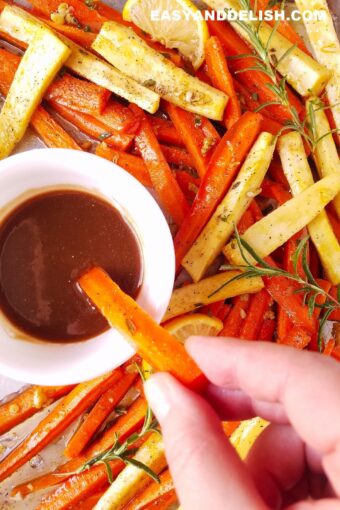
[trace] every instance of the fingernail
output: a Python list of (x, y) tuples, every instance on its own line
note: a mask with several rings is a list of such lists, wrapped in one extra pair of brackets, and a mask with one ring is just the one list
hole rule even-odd
[(154, 376), (148, 379), (144, 385), (144, 389), (146, 397), (150, 405), (158, 420), (161, 421), (169, 414), (171, 405), (169, 397), (169, 393), (167, 390), (167, 386), (165, 382), (163, 382), (159, 376)]

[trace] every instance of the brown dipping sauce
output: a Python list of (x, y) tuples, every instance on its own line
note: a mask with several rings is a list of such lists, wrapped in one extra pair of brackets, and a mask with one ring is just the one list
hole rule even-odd
[(95, 265), (103, 267), (125, 292), (135, 298), (141, 282), (142, 268), (140, 248), (136, 236), (119, 211), (107, 202), (96, 196), (85, 192), (72, 190), (59, 190), (38, 195), (21, 204), (5, 218), (0, 227), (0, 307), (3, 313), (16, 328), (29, 335), (38, 339), (56, 342), (72, 342), (91, 338), (108, 329), (108, 323), (95, 308), (91, 306), (76, 286), (77, 278), (86, 270)]

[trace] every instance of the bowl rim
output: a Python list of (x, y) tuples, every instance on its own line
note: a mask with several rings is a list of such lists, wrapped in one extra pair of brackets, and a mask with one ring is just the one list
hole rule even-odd
[[(130, 174), (113, 162), (108, 161), (93, 154), (69, 149), (36, 149), (31, 151), (14, 155), (0, 162), (0, 207), (3, 217), (28, 196), (34, 196), (50, 189), (75, 188), (94, 193), (108, 201), (121, 211), (136, 233), (141, 247), (143, 271), (142, 282), (137, 301), (156, 321), (160, 322), (165, 312), (172, 293), (175, 274), (175, 259), (171, 233), (163, 213), (151, 193)], [(73, 343), (59, 343), (39, 341), (31, 341), (15, 338), (4, 328), (4, 324), (0, 323), (0, 373), (7, 377), (31, 384), (49, 385), (72, 384), (99, 376), (119, 366), (134, 354), (134, 350), (122, 336), (112, 328), (100, 335), (89, 340)], [(12, 203), (8, 196), (21, 199)]]

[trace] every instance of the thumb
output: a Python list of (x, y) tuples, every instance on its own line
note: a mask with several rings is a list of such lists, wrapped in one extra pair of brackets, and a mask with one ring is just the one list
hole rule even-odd
[(267, 509), (256, 490), (246, 468), (224, 435), (219, 418), (213, 410), (203, 398), (189, 390), (168, 374), (161, 373), (153, 375), (146, 383), (145, 388), (146, 395), (162, 429), (168, 462), (175, 484), (179, 498), (185, 510), (205, 510), (210, 507), (216, 510), (225, 510), (239, 508), (250, 508), (254, 510), (263, 510)]

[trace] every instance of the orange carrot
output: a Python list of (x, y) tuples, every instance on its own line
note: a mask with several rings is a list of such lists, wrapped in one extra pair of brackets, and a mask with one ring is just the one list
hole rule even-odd
[(252, 296), (251, 295), (249, 308), (247, 312), (247, 315), (241, 327), (239, 335), (241, 339), (255, 340), (259, 339), (259, 333), (264, 319), (266, 315), (270, 310), (272, 305), (272, 300), (265, 288), (261, 290), (261, 291)]
[[(73, 139), (57, 122), (40, 104), (35, 111), (31, 119), (31, 125), (48, 148), (68, 148), (77, 150), (81, 150), (80, 146)], [(0, 48), (0, 91), (2, 95), (6, 96), (13, 80), (20, 61), (20, 57), (9, 52), (4, 49)]]
[(274, 334), (276, 325), (275, 319), (269, 318), (264, 319), (264, 320), (262, 325), (258, 336), (260, 341), (272, 341), (273, 339)]
[[(160, 144), (160, 147), (168, 163), (174, 165), (178, 167), (185, 167), (194, 168), (194, 164), (191, 156), (183, 147), (171, 146)], [(137, 147), (135, 147), (132, 152), (137, 155), (141, 155)]]
[[(329, 320), (336, 321), (340, 321), (340, 310), (338, 307), (337, 309), (333, 311), (329, 318)], [(335, 286), (331, 288), (330, 293), (336, 300), (337, 298), (337, 286), (336, 288)]]
[(91, 116), (84, 113), (74, 111), (54, 101), (50, 101), (50, 103), (59, 115), (73, 124), (86, 134), (97, 140), (104, 141), (109, 145), (124, 151), (130, 147), (134, 138), (134, 135), (126, 134), (116, 131), (112, 129), (104, 123)]
[(0, 435), (3, 434), (24, 421), (70, 391), (74, 386), (43, 387), (45, 386), (31, 386), (23, 391), (7, 402), (0, 406)]
[(230, 437), (233, 432), (237, 429), (241, 422), (239, 421), (229, 421), (225, 422), (222, 422), (222, 426), (225, 434), (227, 437)]
[(290, 188), (289, 184), (285, 175), (283, 171), (282, 165), (278, 158), (275, 155), (269, 167), (268, 173), (272, 180), (282, 185), (285, 189), (289, 190)]
[[(75, 23), (79, 28), (91, 30), (93, 32), (99, 32), (103, 23), (106, 21), (106, 18), (100, 14), (96, 8), (91, 8), (80, 0), (68, 0), (67, 5), (69, 6), (70, 12), (75, 19)], [(57, 12), (60, 4), (60, 0), (30, 0), (31, 5), (39, 12), (49, 19), (52, 12)], [(95, 7), (95, 0), (93, 4)]]
[(104, 490), (102, 490), (90, 496), (85, 500), (78, 503), (74, 506), (71, 507), (70, 510), (93, 510), (98, 501), (99, 501), (106, 491), (109, 486), (110, 485), (107, 485)]
[(132, 111), (142, 115), (142, 119), (141, 124), (136, 136), (135, 141), (137, 147), (140, 152), (149, 173), (154, 188), (157, 193), (161, 203), (173, 219), (178, 226), (183, 222), (184, 218), (188, 211), (188, 204), (162, 152), (161, 148), (155, 135), (149, 120), (136, 105), (130, 104)]
[(325, 346), (322, 354), (326, 355), (327, 356), (331, 356), (332, 353), (336, 345), (335, 342), (336, 341), (332, 338), (330, 338), (327, 342)]
[(94, 268), (79, 278), (79, 285), (113, 327), (117, 328), (131, 343), (142, 357), (157, 370), (169, 372), (189, 387), (198, 389), (203, 387), (206, 381), (201, 371), (190, 357), (182, 344), (178, 342), (175, 338), (159, 325), (145, 312), (139, 306), (133, 299), (124, 293), (101, 268)]
[(57, 437), (79, 416), (98, 399), (100, 395), (119, 379), (122, 375), (122, 369), (117, 369), (113, 372), (97, 378), (91, 381), (80, 384), (73, 389), (35, 428), (0, 464), (0, 481), (4, 480), (29, 460)]
[(97, 155), (104, 158), (117, 164), (123, 168), (137, 179), (143, 185), (148, 187), (152, 187), (152, 183), (149, 174), (145, 165), (143, 161), (140, 157), (132, 155), (127, 153), (121, 152), (107, 145), (106, 142), (102, 142), (97, 146), (96, 151)]
[(134, 114), (128, 106), (125, 106), (115, 99), (111, 99), (107, 105), (100, 115), (95, 115), (96, 118), (104, 123), (111, 128), (117, 131), (120, 131), (124, 133), (131, 133), (135, 134), (140, 125), (141, 120), (140, 116)]
[(119, 417), (115, 423), (102, 436), (95, 440), (89, 448), (81, 455), (76, 458), (71, 460), (60, 466), (54, 471), (23, 483), (14, 488), (12, 492), (13, 496), (19, 495), (23, 498), (33, 492), (39, 491), (58, 484), (65, 481), (70, 477), (70, 473), (76, 472), (83, 464), (90, 460), (98, 454), (103, 452), (112, 447), (118, 435), (122, 442), (129, 436), (140, 428), (144, 420), (147, 409), (147, 402), (143, 397), (139, 397), (129, 408), (126, 414)]
[(262, 183), (261, 187), (262, 191), (261, 190), (261, 195), (267, 198), (271, 198), (275, 199), (279, 205), (285, 204), (284, 203), (292, 198), (290, 192), (286, 189), (281, 184), (272, 181), (266, 178)]
[(160, 483), (155, 482), (151, 482), (147, 487), (137, 494), (126, 506), (124, 510), (141, 510), (145, 508), (145, 506), (153, 502), (162, 496), (168, 494), (169, 492), (174, 490), (174, 484), (169, 470), (165, 470), (159, 477), (160, 479)]
[(238, 337), (243, 323), (246, 317), (246, 313), (249, 307), (249, 298), (248, 294), (243, 296), (239, 296), (233, 299), (233, 306), (231, 310), (224, 323), (224, 326), (222, 330), (219, 334), (220, 336), (233, 337)]
[[(242, 83), (250, 92), (256, 96), (258, 102), (262, 104), (273, 101), (277, 101), (276, 94), (267, 86), (271, 84), (271, 78), (261, 71), (253, 70), (248, 69), (257, 65), (257, 60), (253, 57), (230, 58), (229, 67), (233, 73), (237, 72), (238, 81)], [(208, 23), (210, 34), (218, 37), (222, 45), (228, 56), (248, 55), (251, 51), (249, 47), (228, 23), (224, 23), (214, 20), (209, 20)], [(266, 110), (274, 119), (283, 124), (287, 121), (292, 119), (290, 111), (285, 107), (281, 105), (271, 105), (266, 107)], [(288, 89), (289, 98), (291, 103), (296, 109), (298, 113), (302, 112), (303, 106), (293, 93)]]
[(244, 234), (245, 231), (251, 226), (255, 223), (255, 221), (251, 210), (248, 208), (244, 213), (241, 218), (237, 226), (238, 231), (240, 235)]
[(205, 175), (210, 160), (217, 143), (220, 141), (220, 137), (210, 121), (204, 117), (188, 112), (172, 104), (166, 103), (166, 110), (170, 117), (175, 127), (179, 133), (188, 151), (191, 155), (196, 169), (201, 178)]
[(229, 99), (224, 114), (224, 124), (229, 129), (241, 116), (241, 109), (237, 95), (234, 88), (233, 79), (229, 71), (227, 63), (221, 43), (216, 35), (209, 38), (206, 44), (206, 61), (208, 73), (214, 87), (215, 87), (228, 95)]
[(63, 74), (63, 76), (55, 79), (48, 89), (45, 95), (45, 99), (54, 101), (59, 104), (74, 110), (91, 115), (100, 115), (103, 111), (111, 94), (109, 91), (95, 84), (88, 81), (79, 79), (69, 74)]
[(42, 21), (47, 24), (55, 31), (63, 35), (84, 48), (90, 50), (96, 36), (96, 33), (86, 32), (85, 30), (76, 27), (72, 25), (61, 25), (54, 22), (49, 19), (45, 18), (46, 17), (37, 16)]
[(216, 149), (209, 163), (208, 168), (192, 206), (190, 211), (177, 234), (174, 241), (175, 247), (177, 267), (178, 269), (183, 258), (211, 216), (219, 202), (231, 185), (238, 171), (249, 151), (256, 139), (261, 129), (262, 116), (256, 113), (246, 112), (223, 137)]
[(178, 502), (177, 496), (175, 490), (172, 490), (153, 501), (143, 507), (142, 506), (143, 510), (167, 510), (171, 508), (175, 505), (173, 504)]
[(184, 148), (173, 146), (169, 146), (161, 144), (160, 146), (163, 153), (168, 162), (169, 163), (175, 165), (179, 167), (187, 167), (194, 168), (194, 162), (192, 157)]
[(340, 362), (340, 346), (335, 346), (332, 352), (331, 356), (335, 359)]
[(262, 126), (263, 130), (272, 134), (275, 136), (282, 130), (283, 126), (283, 125), (275, 120), (268, 117), (263, 117), (263, 122)]
[(69, 441), (64, 451), (65, 456), (71, 458), (77, 457), (83, 450), (104, 422), (124, 396), (133, 383), (137, 376), (137, 374), (131, 374), (127, 373), (102, 395), (92, 409), (86, 418)]
[(332, 226), (332, 228), (338, 241), (340, 242), (340, 221), (337, 217), (331, 210), (327, 210), (328, 217), (330, 222)]
[[(303, 303), (300, 295), (296, 293), (300, 286), (293, 281), (281, 276), (276, 276), (274, 277), (264, 277), (264, 281), (266, 289), (272, 297), (282, 308), (286, 312), (293, 323), (300, 328), (304, 329), (309, 333), (314, 334), (317, 330), (317, 323), (315, 317), (309, 315), (308, 308)], [(272, 259), (268, 258), (266, 260), (270, 265), (274, 265)]]
[(281, 339), (279, 338), (277, 341), (279, 344), (288, 345), (296, 348), (301, 350), (307, 347), (311, 340), (311, 334), (304, 329), (300, 327), (294, 326), (289, 332), (287, 336)]
[(176, 129), (171, 121), (165, 119), (160, 117), (152, 116), (147, 116), (150, 120), (153, 129), (156, 136), (159, 141), (172, 145), (183, 146), (183, 141), (181, 136)]
[(191, 204), (195, 197), (199, 187), (200, 181), (186, 171), (177, 170), (175, 176), (176, 174), (176, 179), (187, 201)]
[[(72, 507), (78, 509), (78, 504), (90, 497), (95, 493), (101, 491), (106, 486), (108, 478), (105, 465), (97, 465), (90, 469), (78, 474), (73, 475), (65, 481), (56, 489), (51, 493), (44, 497), (42, 501), (36, 506), (35, 510), (68, 510)], [(109, 463), (112, 471), (113, 479), (124, 469), (125, 465), (121, 460), (114, 460)]]

